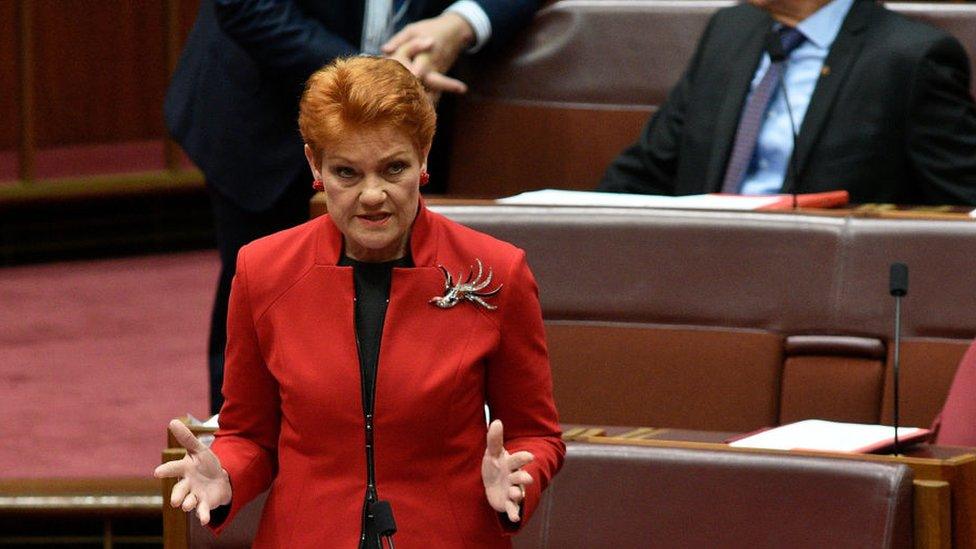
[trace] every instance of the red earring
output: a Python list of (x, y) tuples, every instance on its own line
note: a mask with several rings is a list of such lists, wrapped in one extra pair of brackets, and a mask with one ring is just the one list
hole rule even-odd
[(419, 182), (420, 186), (423, 186), (428, 184), (430, 180), (430, 174), (426, 171), (422, 171), (420, 174), (420, 178)]
[(324, 191), (324, 185), (322, 181), (318, 179), (315, 179), (312, 184), (312, 188), (316, 191), (320, 192)]

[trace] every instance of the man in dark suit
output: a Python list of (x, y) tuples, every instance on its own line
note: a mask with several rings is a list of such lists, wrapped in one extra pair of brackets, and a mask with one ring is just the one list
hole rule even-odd
[[(721, 192), (756, 194), (847, 190), (853, 203), (948, 204), (976, 205), (976, 111), (970, 91), (969, 63), (965, 52), (956, 39), (939, 30), (903, 17), (870, 0), (757, 0), (716, 12), (704, 32), (690, 65), (659, 111), (649, 121), (638, 140), (610, 165), (598, 189), (603, 191), (675, 195)], [(774, 38), (786, 57), (775, 74), (764, 79), (775, 64), (765, 52)], [(788, 105), (778, 77), (787, 82)], [(791, 122), (799, 133), (794, 148)]]
[(501, 2), (476, 0), (204, 0), (169, 88), (164, 109), (168, 130), (203, 172), (212, 201), (222, 268), (212, 314), (209, 353), (211, 407), (214, 414), (220, 409), (228, 297), (239, 247), (255, 239), (307, 220), (311, 185), (297, 124), (298, 103), (306, 77), (333, 59), (362, 52), (393, 56), (421, 77), (432, 94), (464, 91), (464, 84), (445, 75), (462, 51), (491, 50), (508, 40), (519, 28), (530, 21), (537, 7), (537, 0), (512, 0)]

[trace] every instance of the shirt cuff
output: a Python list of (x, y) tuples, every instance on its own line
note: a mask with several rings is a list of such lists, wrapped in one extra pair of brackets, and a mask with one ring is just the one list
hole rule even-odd
[(475, 44), (466, 51), (469, 53), (474, 53), (478, 51), (487, 43), (491, 36), (492, 29), (490, 20), (483, 8), (473, 0), (458, 0), (446, 9), (445, 12), (455, 12), (467, 21), (471, 26), (474, 31), (475, 37)]

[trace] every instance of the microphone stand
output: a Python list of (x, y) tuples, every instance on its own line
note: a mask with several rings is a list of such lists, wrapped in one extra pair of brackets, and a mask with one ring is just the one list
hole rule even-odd
[(900, 444), (898, 431), (900, 423), (900, 366), (901, 298), (907, 295), (908, 285), (908, 266), (904, 263), (897, 262), (890, 265), (889, 282), (889, 292), (895, 299), (894, 346), (892, 361), (893, 387), (893, 408), (894, 442), (893, 450), (895, 455), (900, 454)]
[(899, 389), (900, 371), (900, 321), (901, 295), (895, 294), (895, 301), (894, 347), (893, 356), (893, 413), (894, 435), (894, 444), (893, 449), (894, 455), (900, 455), (899, 434), (898, 432), (900, 420), (899, 404), (900, 400)]

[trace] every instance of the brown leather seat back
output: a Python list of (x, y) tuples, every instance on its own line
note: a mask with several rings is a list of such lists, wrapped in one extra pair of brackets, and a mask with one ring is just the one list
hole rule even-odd
[[(838, 286), (836, 325), (857, 328), (862, 333), (882, 337), (889, 341), (887, 363), (891, 364), (893, 349), (890, 344), (893, 333), (894, 300), (888, 293), (888, 273), (891, 262), (900, 261), (909, 265), (909, 292), (902, 302), (901, 396), (901, 422), (908, 425), (928, 426), (941, 407), (957, 366), (976, 329), (976, 280), (972, 275), (976, 270), (976, 256), (971, 252), (976, 241), (976, 224), (958, 221), (851, 219), (847, 221), (843, 276), (844, 284)], [(885, 397), (880, 418), (882, 422), (891, 422), (891, 368), (887, 367)]]
[[(660, 325), (597, 323), (555, 321), (547, 324), (547, 337), (553, 374), (554, 394), (561, 419), (566, 422), (588, 424), (661, 426), (691, 429), (743, 432), (777, 423), (783, 346), (781, 336), (770, 332), (733, 329), (678, 328)], [(875, 397), (880, 399), (878, 386)]]
[(976, 283), (966, 273), (976, 272), (976, 255), (965, 253), (976, 239), (976, 224), (956, 221), (914, 221), (805, 216), (765, 213), (694, 212), (609, 208), (554, 208), (499, 206), (439, 206), (434, 208), (456, 220), (523, 247), (536, 276), (548, 332), (557, 404), (565, 422), (745, 430), (813, 417), (867, 423), (891, 421), (890, 372), (893, 302), (888, 293), (888, 266), (894, 260), (906, 261), (911, 269), (909, 294), (904, 301), (902, 364), (902, 420), (905, 425), (928, 426), (942, 405), (958, 361), (976, 330), (976, 314), (972, 306)]
[(570, 443), (562, 472), (554, 478), (532, 522), (514, 541), (517, 549), (579, 547), (595, 549), (636, 547), (863, 548), (908, 548), (913, 546), (912, 471), (906, 465), (793, 456), (681, 449)]
[(635, 139), (648, 116), (666, 97), (684, 69), (712, 12), (726, 2), (683, 0), (608, 2), (597, 0), (574, 0), (553, 3), (539, 12), (532, 24), (503, 56), (489, 63), (479, 62), (463, 75), (470, 84), (470, 92), (459, 99), (453, 130), (449, 190), (453, 195), (478, 196), (502, 196), (545, 187), (586, 189), (593, 188), (609, 162)]
[(786, 337), (786, 359), (783, 365), (779, 423), (784, 424), (810, 418), (863, 423), (879, 423), (886, 352), (885, 343), (879, 338), (845, 336), (799, 335)]

